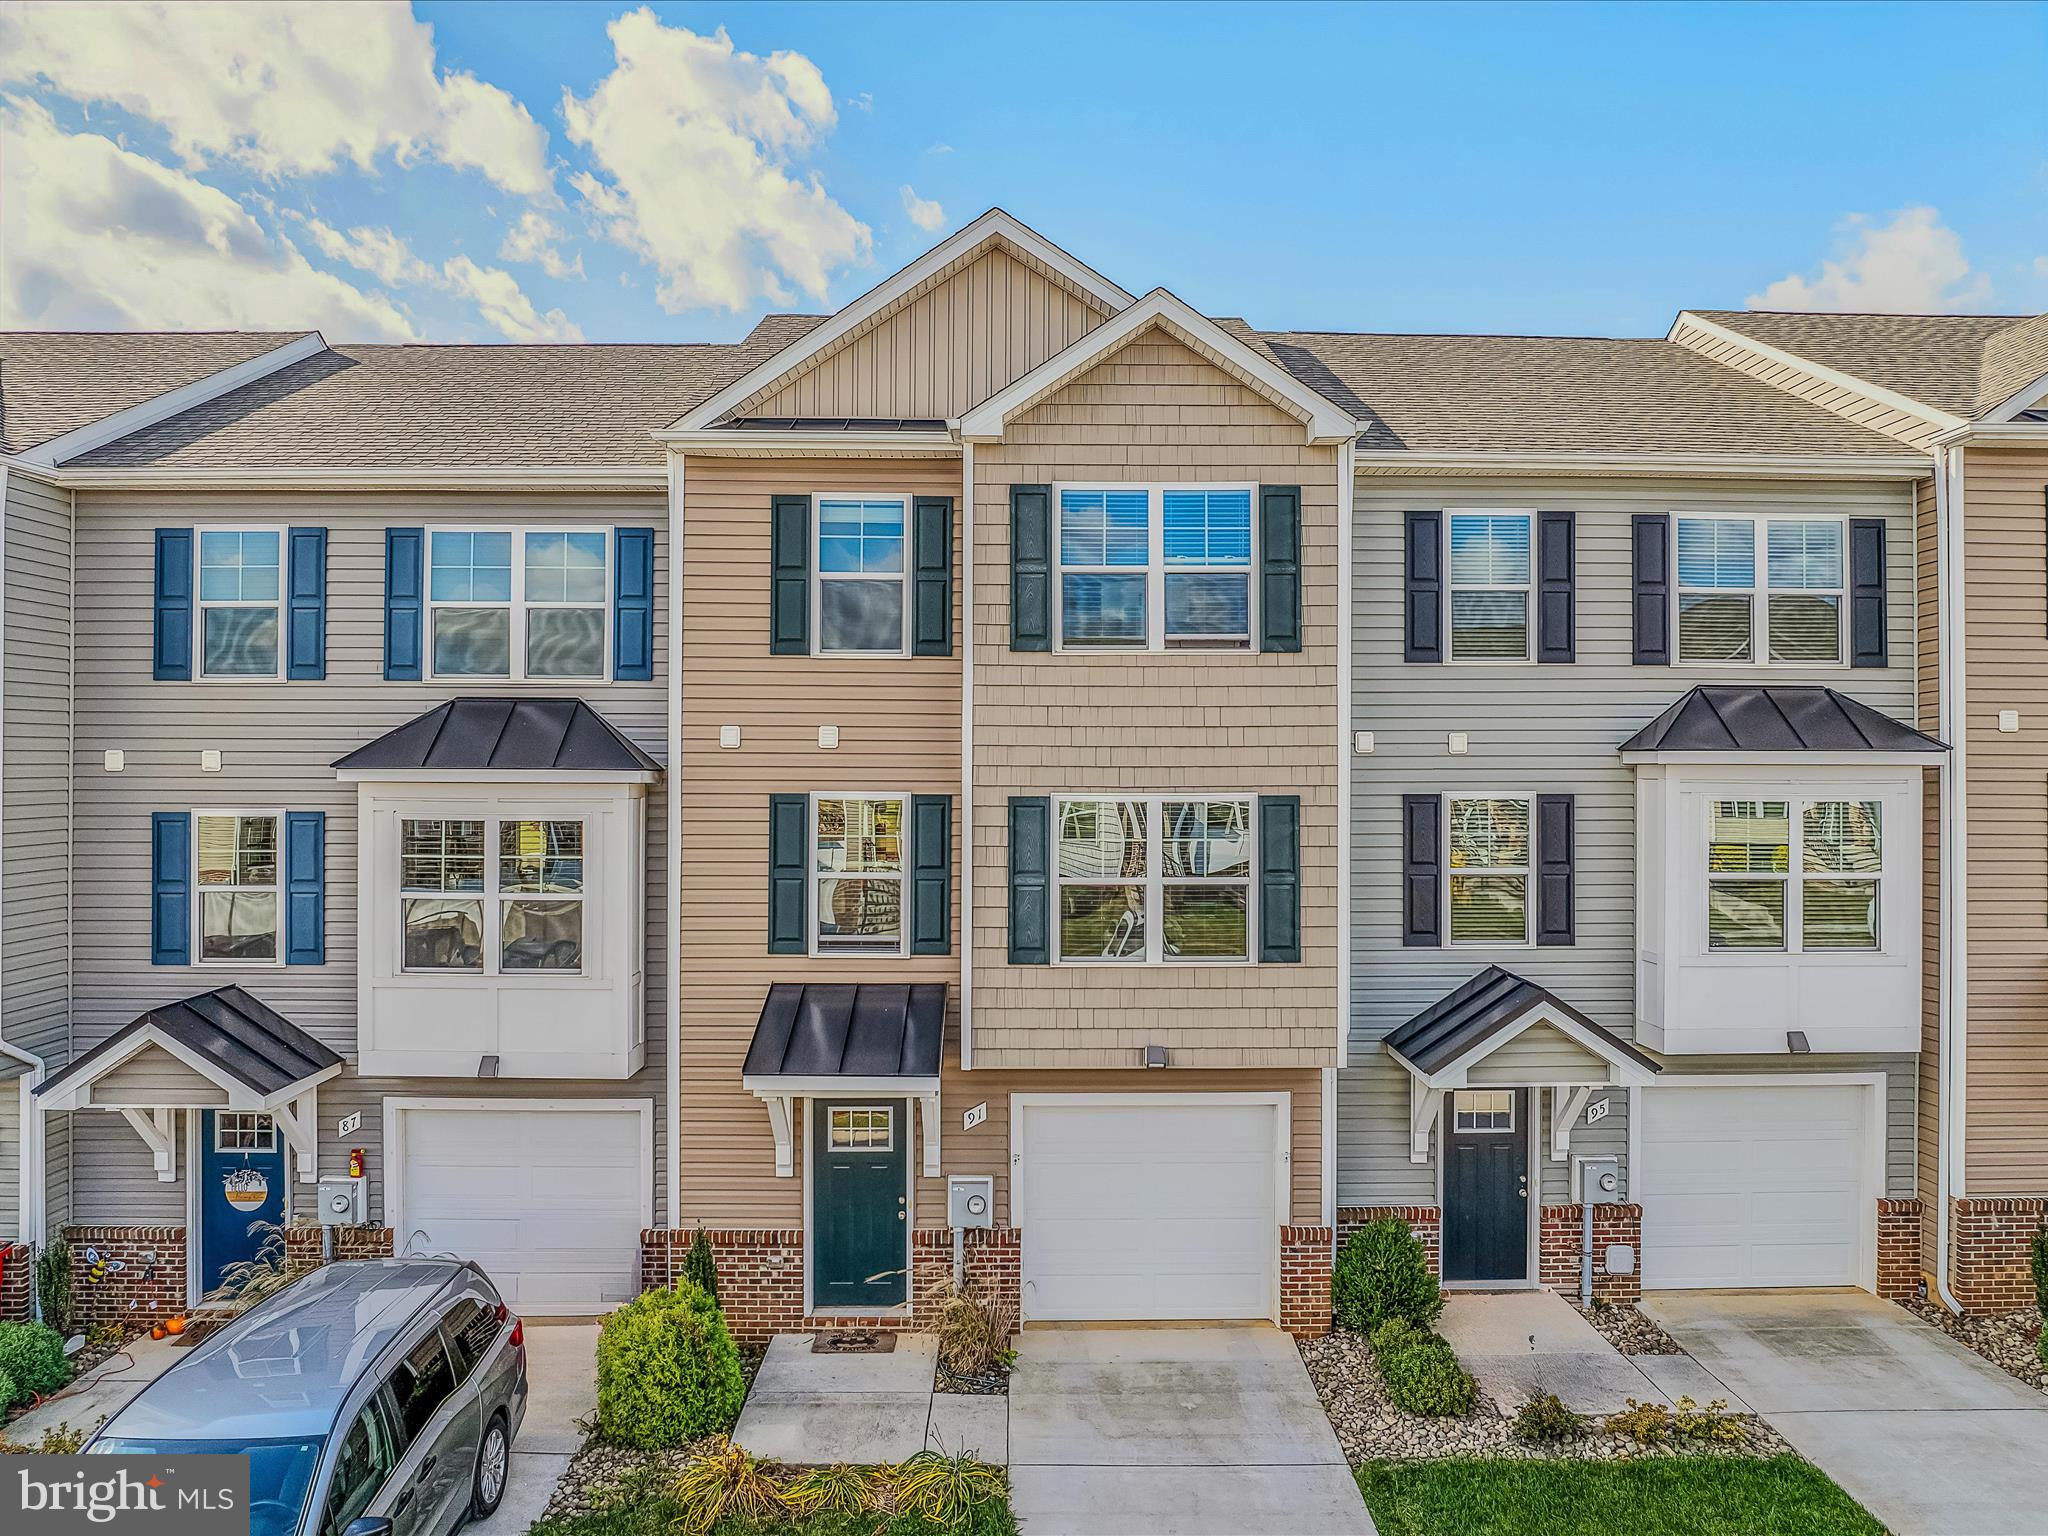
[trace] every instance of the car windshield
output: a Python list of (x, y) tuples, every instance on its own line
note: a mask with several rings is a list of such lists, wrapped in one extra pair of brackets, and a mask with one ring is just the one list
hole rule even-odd
[(250, 1536), (291, 1536), (297, 1532), (325, 1438), (240, 1441), (102, 1438), (88, 1448), (94, 1454), (178, 1455), (189, 1454), (246, 1454), (250, 1462)]

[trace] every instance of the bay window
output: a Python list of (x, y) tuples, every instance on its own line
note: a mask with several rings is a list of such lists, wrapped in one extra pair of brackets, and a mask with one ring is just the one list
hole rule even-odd
[(1715, 516), (1676, 519), (1678, 660), (1682, 663), (1721, 662), (1828, 665), (1842, 662), (1845, 576), (1845, 525), (1838, 519)]
[(1450, 944), (1519, 945), (1529, 942), (1532, 798), (1528, 796), (1452, 796), (1447, 799), (1449, 940)]
[(599, 679), (605, 677), (609, 610), (609, 532), (602, 529), (436, 529), (428, 533), (429, 652), (432, 675), (438, 678)]
[(282, 676), (281, 569), (284, 534), (279, 528), (197, 528), (200, 675), (205, 678), (272, 679)]
[(1707, 925), (1709, 950), (1801, 952), (1878, 949), (1883, 858), (1880, 802), (1872, 800), (1759, 800), (1714, 800), (1709, 807)]
[(549, 819), (405, 819), (401, 822), (399, 860), (402, 964), (404, 971), (494, 973), (533, 971), (580, 973), (583, 964), (584, 830), (581, 821)]
[(1156, 796), (1129, 798), (1063, 798), (1055, 801), (1058, 956), (1062, 962), (1112, 961), (1155, 962), (1249, 960), (1250, 890), (1253, 866), (1252, 799)]
[(1056, 493), (1057, 622), (1061, 650), (1251, 649), (1254, 612), (1252, 512), (1254, 492), (1250, 486), (1059, 486)]

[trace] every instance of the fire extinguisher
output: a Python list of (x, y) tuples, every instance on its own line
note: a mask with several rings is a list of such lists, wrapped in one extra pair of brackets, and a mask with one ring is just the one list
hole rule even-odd
[(351, 1148), (348, 1155), (348, 1177), (359, 1179), (365, 1177), (365, 1150), (361, 1148)]

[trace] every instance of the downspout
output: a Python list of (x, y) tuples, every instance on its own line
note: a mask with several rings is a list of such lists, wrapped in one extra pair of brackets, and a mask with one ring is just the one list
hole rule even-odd
[(1940, 767), (1941, 802), (1939, 956), (1937, 1251), (1934, 1278), (1937, 1298), (1953, 1315), (1965, 1311), (1951, 1290), (1952, 1200), (1963, 1197), (1963, 1075), (1966, 1064), (1967, 994), (1967, 831), (1966, 808), (1967, 699), (1965, 669), (1965, 586), (1961, 448), (1940, 446), (1934, 452), (1936, 538), (1940, 580), (1939, 667), (1939, 731), (1949, 747)]
[(668, 452), (670, 578), (668, 612), (668, 762), (665, 787), (665, 899), (667, 907), (664, 1002), (666, 1034), (666, 1224), (673, 1229), (681, 1226), (680, 1073), (680, 994), (681, 982), (680, 933), (682, 776), (684, 468), (683, 456), (672, 449)]
[(961, 704), (961, 789), (960, 834), (958, 839), (960, 952), (960, 1064), (962, 1072), (972, 1070), (973, 887), (974, 808), (973, 795), (974, 569), (974, 442), (962, 441), (961, 580), (962, 691)]
[(1352, 777), (1353, 677), (1352, 586), (1355, 504), (1356, 437), (1343, 441), (1338, 451), (1337, 667), (1336, 820), (1337, 972), (1336, 1065), (1322, 1073), (1322, 1224), (1335, 1232), (1337, 1208), (1337, 1166), (1339, 1069), (1347, 1067), (1352, 991)]

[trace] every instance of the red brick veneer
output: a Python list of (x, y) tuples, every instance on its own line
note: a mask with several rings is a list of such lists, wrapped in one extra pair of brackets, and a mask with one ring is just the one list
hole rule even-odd
[[(81, 1331), (98, 1323), (148, 1324), (187, 1310), (186, 1229), (182, 1226), (79, 1226), (66, 1228), (63, 1233), (72, 1253), (72, 1324)], [(108, 1269), (95, 1281), (87, 1250), (94, 1250), (103, 1261), (119, 1260), (124, 1266), (120, 1271)]]
[(1881, 1198), (1877, 1202), (1877, 1258), (1876, 1291), (1880, 1297), (1897, 1301), (1912, 1299), (1919, 1295), (1922, 1287), (1921, 1252), (1921, 1227), (1924, 1205), (1918, 1199)]
[(394, 1236), (392, 1228), (369, 1226), (342, 1226), (325, 1229), (318, 1225), (293, 1225), (284, 1230), (290, 1268), (296, 1273), (303, 1273), (319, 1267), (323, 1262), (323, 1229), (333, 1231), (333, 1260), (340, 1261), (391, 1257), (394, 1252)]
[(10, 1246), (0, 1244), (0, 1290), (0, 1321), (24, 1321), (32, 1315), (34, 1289), (33, 1254), (26, 1243), (16, 1243)]
[(1393, 1218), (1405, 1221), (1423, 1245), (1431, 1274), (1441, 1275), (1441, 1210), (1435, 1206), (1383, 1205), (1339, 1209), (1336, 1231), (1338, 1247), (1360, 1228), (1377, 1219)]
[[(1641, 1207), (1635, 1204), (1596, 1203), (1593, 1208), (1594, 1297), (1608, 1301), (1634, 1301), (1641, 1296)], [(1539, 1238), (1539, 1283), (1546, 1287), (1575, 1296), (1580, 1290), (1584, 1208), (1579, 1204), (1542, 1206), (1540, 1213)], [(1627, 1244), (1635, 1250), (1636, 1262), (1630, 1275), (1607, 1274), (1603, 1268), (1606, 1249), (1612, 1244)]]
[(2029, 1309), (2036, 1303), (2028, 1256), (2033, 1235), (2048, 1216), (2048, 1197), (1961, 1198), (1953, 1202), (1952, 1263), (1951, 1287), (1957, 1300), (1969, 1311), (1997, 1313)]
[(1331, 1284), (1334, 1231), (1330, 1226), (1285, 1226), (1280, 1229), (1281, 1271), (1280, 1327), (1298, 1337), (1316, 1337), (1327, 1333), (1332, 1323)]

